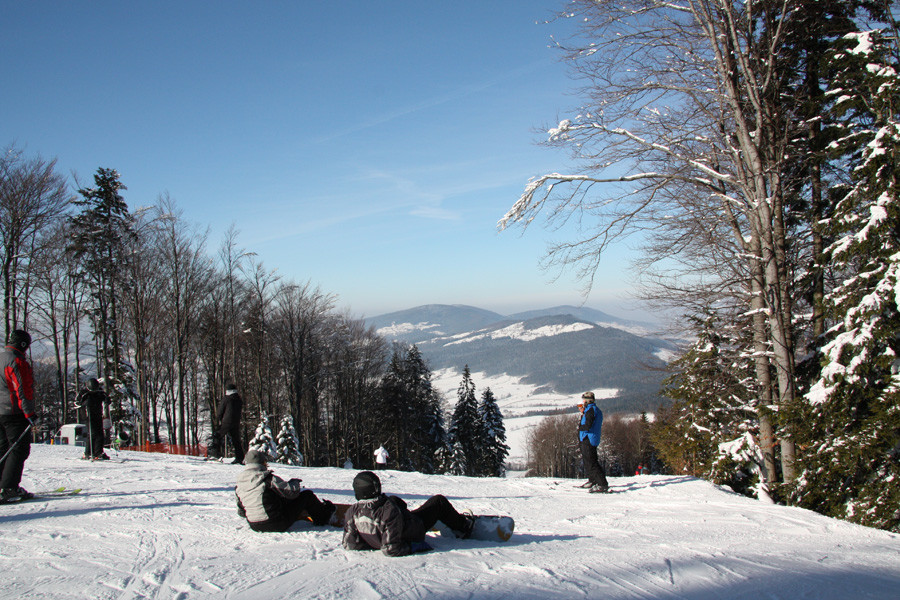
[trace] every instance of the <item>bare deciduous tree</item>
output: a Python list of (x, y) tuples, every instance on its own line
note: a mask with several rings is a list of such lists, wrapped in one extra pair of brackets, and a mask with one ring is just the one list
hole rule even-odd
[[(768, 462), (774, 466), (772, 406), (790, 407), (796, 397), (789, 241), (791, 233), (785, 218), (785, 172), (792, 157), (788, 150), (797, 128), (781, 93), (789, 68), (779, 56), (797, 3), (792, 1), (734, 2), (727, 0), (574, 1), (570, 15), (584, 19), (580, 34), (564, 49), (576, 73), (587, 83), (582, 91), (591, 103), (576, 118), (564, 120), (550, 130), (550, 143), (570, 147), (583, 170), (570, 175), (551, 173), (534, 179), (499, 224), (501, 230), (515, 223), (529, 225), (543, 210), (554, 224), (572, 222), (581, 227), (578, 239), (555, 246), (547, 255), (551, 264), (577, 266), (590, 289), (594, 272), (609, 244), (633, 233), (645, 234), (657, 242), (648, 258), (665, 272), (665, 262), (675, 253), (698, 247), (696, 236), (711, 242), (712, 254), (735, 266), (722, 268), (703, 260), (683, 275), (682, 286), (699, 280), (706, 288), (732, 287), (737, 273), (746, 312), (755, 316), (757, 374), (761, 380), (760, 422)], [(780, 423), (782, 471), (786, 480), (793, 479), (795, 454), (790, 423)]]

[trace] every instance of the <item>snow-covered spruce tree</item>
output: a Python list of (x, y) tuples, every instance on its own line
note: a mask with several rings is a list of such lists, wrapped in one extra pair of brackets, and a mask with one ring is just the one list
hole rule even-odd
[(464, 369), (463, 377), (458, 388), (458, 399), (451, 419), (447, 437), (453, 464), (452, 473), (476, 476), (478, 472), (478, 463), (482, 452), (481, 447), (483, 428), (479, 414), (474, 382), (473, 383), (468, 365)]
[(129, 259), (126, 249), (126, 241), (134, 236), (134, 220), (121, 193), (126, 187), (121, 183), (119, 173), (112, 169), (99, 168), (94, 176), (95, 187), (79, 188), (81, 199), (72, 201), (83, 210), (71, 218), (73, 236), (69, 249), (78, 260), (81, 273), (90, 288), (92, 305), (90, 312), (96, 345), (97, 375), (107, 380), (114, 412), (122, 412), (122, 396), (119, 392), (119, 385), (124, 383), (123, 370), (125, 352), (122, 346), (123, 335), (120, 329), (124, 321), (120, 315), (119, 302), (126, 285), (121, 278)]
[[(444, 473), (451, 475), (467, 475), (469, 469), (467, 457), (463, 448), (459, 441), (448, 436), (447, 448), (444, 454)], [(451, 425), (451, 432), (453, 431)]]
[(256, 429), (254, 436), (250, 441), (248, 445), (248, 450), (254, 450), (266, 454), (269, 461), (274, 461), (278, 454), (278, 449), (273, 437), (272, 431), (268, 424), (268, 415), (263, 413), (259, 424)]
[(425, 473), (434, 473), (436, 469), (436, 455), (445, 443), (444, 421), (439, 392), (434, 389), (431, 379), (432, 374), (417, 346), (413, 345), (407, 351), (402, 364), (402, 380), (414, 417), (415, 425), (410, 432), (408, 443), (411, 466), (414, 470)]
[(291, 415), (286, 415), (281, 419), (280, 426), (280, 430), (277, 437), (277, 457), (276, 462), (289, 465), (300, 466), (304, 465), (303, 456), (299, 449), (299, 439), (296, 432)]
[(757, 436), (755, 412), (752, 408), (753, 389), (750, 383), (752, 364), (740, 354), (742, 346), (727, 338), (728, 331), (714, 311), (708, 309), (697, 315), (688, 317), (696, 331), (697, 339), (681, 356), (670, 364), (673, 374), (664, 381), (664, 395), (674, 400), (672, 407), (661, 411), (651, 428), (653, 443), (663, 460), (673, 472), (715, 479), (746, 491), (746, 487), (759, 483), (758, 473), (752, 482), (746, 480), (739, 487), (737, 479), (750, 479), (751, 465), (729, 465), (738, 471), (713, 470), (719, 456), (719, 444), (733, 440), (748, 432)]
[(826, 313), (833, 324), (826, 333), (821, 376), (807, 395), (810, 406), (803, 437), (807, 448), (802, 460), (802, 475), (795, 491), (798, 504), (820, 512), (871, 526), (900, 532), (900, 406), (900, 283), (900, 115), (900, 80), (896, 39), (877, 30), (845, 36), (843, 46), (835, 54), (833, 64), (835, 75), (831, 92), (838, 121), (837, 139), (830, 147), (852, 163), (853, 185), (838, 204), (829, 224), (833, 241), (826, 254), (840, 282), (825, 296)]
[(481, 401), (479, 405), (479, 414), (483, 429), (482, 450), (482, 459), (479, 467), (480, 475), (494, 477), (503, 477), (506, 471), (505, 462), (509, 452), (509, 447), (506, 443), (506, 434), (502, 415), (492, 391), (489, 387), (483, 391)]
[(444, 424), (440, 396), (431, 381), (431, 373), (416, 345), (407, 347), (395, 344), (389, 367), (380, 384), (380, 403), (379, 410), (381, 426), (376, 434), (378, 441), (391, 449), (395, 459), (401, 469), (432, 473), (437, 469), (436, 453), (444, 446)]

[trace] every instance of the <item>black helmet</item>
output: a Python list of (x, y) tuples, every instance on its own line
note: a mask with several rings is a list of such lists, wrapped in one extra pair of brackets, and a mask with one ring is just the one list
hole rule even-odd
[(23, 352), (28, 349), (31, 344), (31, 337), (25, 330), (14, 330), (10, 335), (8, 344), (15, 347)]
[(353, 481), (353, 489), (357, 500), (362, 500), (376, 498), (381, 494), (381, 482), (377, 475), (370, 471), (364, 471), (357, 474)]

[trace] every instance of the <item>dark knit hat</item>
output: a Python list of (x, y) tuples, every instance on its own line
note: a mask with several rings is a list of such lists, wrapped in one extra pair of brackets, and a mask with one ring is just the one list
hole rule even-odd
[(582, 395), (582, 399), (583, 399), (589, 402), (593, 402), (595, 399), (594, 393), (592, 392), (586, 392)]
[(10, 335), (8, 344), (15, 347), (23, 352), (28, 349), (31, 344), (31, 337), (25, 330), (14, 330)]
[(353, 481), (353, 489), (357, 500), (362, 500), (376, 498), (381, 494), (381, 482), (377, 475), (370, 471), (364, 471), (357, 474)]

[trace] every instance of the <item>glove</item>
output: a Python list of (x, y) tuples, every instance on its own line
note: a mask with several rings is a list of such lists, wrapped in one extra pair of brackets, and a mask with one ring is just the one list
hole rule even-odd
[(428, 552), (432, 550), (432, 547), (425, 542), (410, 542), (411, 553), (417, 553)]

